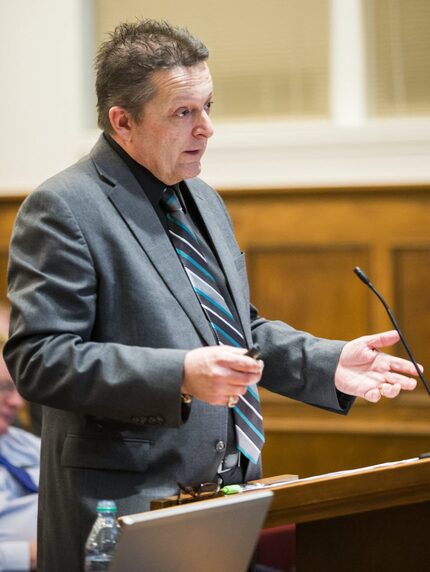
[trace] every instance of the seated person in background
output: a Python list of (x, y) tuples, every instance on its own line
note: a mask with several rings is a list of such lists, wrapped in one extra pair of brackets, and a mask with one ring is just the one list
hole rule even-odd
[(38, 486), (40, 455), (40, 439), (32, 434), (11, 425), (24, 403), (17, 391), (2, 356), (2, 347), (6, 339), (6, 314), (0, 307), (0, 572), (36, 570), (36, 545)]
[[(13, 421), (12, 425), (28, 431), (38, 436), (41, 434), (42, 410), (40, 404), (27, 402), (24, 399), (25, 407), (21, 407), (18, 414)], [(7, 338), (10, 318), (10, 310), (8, 306), (0, 302), (0, 348), (1, 350)], [(0, 572), (2, 572), (1, 567)]]

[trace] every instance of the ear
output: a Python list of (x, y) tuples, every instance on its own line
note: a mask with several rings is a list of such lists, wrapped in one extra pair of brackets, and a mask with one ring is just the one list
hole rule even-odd
[(109, 119), (113, 130), (116, 135), (120, 138), (125, 141), (130, 141), (131, 134), (132, 118), (130, 113), (123, 108), (118, 106), (115, 106), (109, 109)]

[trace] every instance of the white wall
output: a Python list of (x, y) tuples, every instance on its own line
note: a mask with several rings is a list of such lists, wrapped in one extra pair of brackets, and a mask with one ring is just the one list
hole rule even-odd
[[(91, 0), (0, 0), (0, 193), (27, 193), (46, 178), (73, 162), (89, 150), (99, 134), (90, 127), (93, 102), (88, 87), (92, 63), (91, 40)], [(338, 18), (334, 12), (333, 22), (332, 71), (338, 76), (333, 79), (333, 119), (329, 122), (298, 122), (219, 123), (204, 160), (203, 175), (207, 181), (219, 187), (319, 185), (366, 183), (430, 183), (430, 119), (400, 120), (367, 120), (363, 111), (361, 95), (355, 98), (347, 94), (350, 87), (343, 66), (352, 63), (360, 67), (361, 57), (339, 57), (339, 43), (346, 35), (350, 46), (359, 46), (360, 27), (356, 18)], [(332, 0), (333, 10), (345, 10), (346, 0)], [(348, 22), (348, 34), (336, 32), (336, 25)], [(347, 0), (351, 14), (356, 13), (358, 0)]]
[(84, 59), (83, 48), (84, 44), (83, 3), (79, 0), (0, 0), (0, 124), (1, 128), (0, 147), (0, 190), (4, 192), (18, 192), (30, 189), (47, 177), (77, 158), (77, 142), (81, 137), (85, 119), (84, 113), (82, 63)]

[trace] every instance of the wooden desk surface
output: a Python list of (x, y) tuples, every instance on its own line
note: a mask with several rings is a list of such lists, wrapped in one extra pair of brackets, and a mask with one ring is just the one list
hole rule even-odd
[[(273, 502), (263, 527), (271, 527), (289, 523), (303, 523), (387, 508), (430, 501), (430, 458), (363, 468), (356, 471), (348, 471), (299, 480), (296, 475), (282, 475), (257, 481), (262, 483), (274, 492)], [(176, 496), (156, 500), (151, 503), (151, 511), (176, 505)], [(284, 485), (276, 486), (276, 482), (291, 481)], [(239, 494), (254, 494), (251, 491)], [(191, 498), (187, 502), (193, 502)]]
[(430, 501), (430, 458), (405, 463), (365, 468), (356, 472), (347, 472), (340, 474), (327, 475), (320, 478), (298, 480), (278, 488), (273, 488), (274, 496), (264, 527), (269, 527), (289, 523), (300, 523), (314, 521), (375, 510)]

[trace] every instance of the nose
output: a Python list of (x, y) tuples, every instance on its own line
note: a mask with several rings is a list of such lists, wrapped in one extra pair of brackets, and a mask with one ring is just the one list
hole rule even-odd
[(208, 112), (205, 108), (199, 115), (195, 126), (192, 134), (196, 137), (208, 138), (212, 136), (214, 131), (213, 130), (212, 122)]

